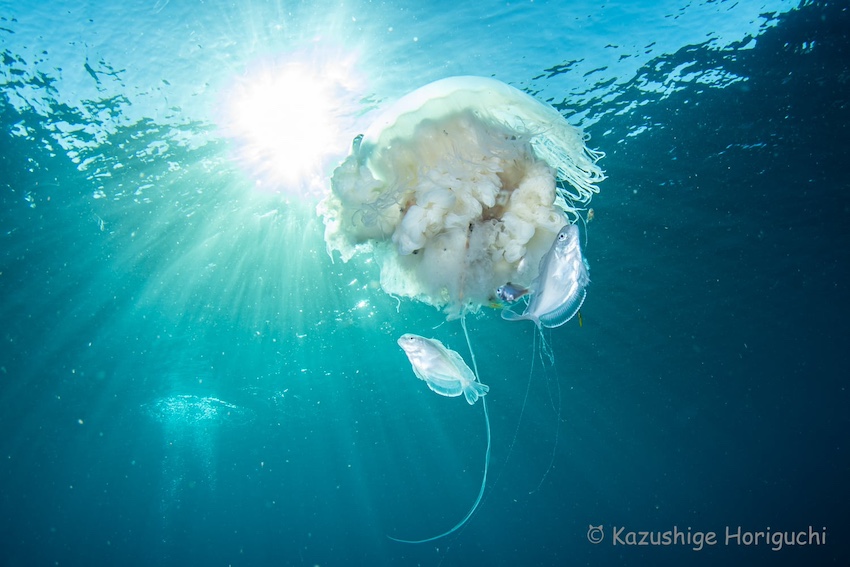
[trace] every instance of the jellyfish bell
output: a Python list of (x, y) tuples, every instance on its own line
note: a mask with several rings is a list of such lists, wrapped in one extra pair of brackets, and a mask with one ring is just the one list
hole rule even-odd
[(540, 261), (563, 225), (578, 218), (578, 212), (598, 191), (596, 184), (605, 177), (596, 163), (603, 155), (586, 147), (584, 134), (566, 121), (557, 110), (510, 86), (493, 79), (467, 76), (443, 79), (427, 85), (401, 98), (373, 123), (362, 136), (355, 139), (349, 155), (333, 172), (330, 194), (318, 205), (326, 226), (325, 238), (330, 255), (337, 251), (345, 262), (359, 252), (373, 251), (381, 269), (381, 286), (389, 294), (414, 298), (444, 310), (451, 319), (493, 303), (496, 289), (508, 281), (527, 288), (536, 277)]

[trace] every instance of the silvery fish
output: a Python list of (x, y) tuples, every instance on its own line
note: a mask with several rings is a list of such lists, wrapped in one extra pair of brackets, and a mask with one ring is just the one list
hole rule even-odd
[(507, 309), (502, 310), (502, 318), (508, 320), (532, 320), (539, 327), (553, 328), (564, 324), (576, 315), (584, 301), (586, 294), (586, 288), (590, 281), (588, 264), (581, 253), (579, 229), (573, 224), (562, 227), (547, 254), (541, 260), (538, 276), (531, 286), (533, 293), (530, 301), (522, 315)]
[(520, 286), (507, 282), (507, 283), (497, 288), (496, 293), (497, 297), (503, 301), (511, 303), (516, 301), (520, 298), (527, 294), (529, 290)]
[(431, 390), (443, 396), (454, 397), (463, 394), (470, 405), (474, 404), (478, 399), (489, 391), (489, 387), (477, 381), (474, 374), (458, 353), (448, 349), (439, 341), (435, 339), (429, 339), (413, 334), (403, 334), (397, 342), (405, 352), (412, 366), (415, 375), (426, 383)]

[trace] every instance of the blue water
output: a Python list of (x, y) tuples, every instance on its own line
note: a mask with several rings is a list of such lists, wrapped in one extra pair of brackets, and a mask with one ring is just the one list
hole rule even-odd
[[(19, 565), (846, 565), (850, 560), (847, 355), (850, 243), (846, 165), (850, 159), (850, 14), (842, 2), (445, 3), (15, 2), (0, 1), (0, 148), (0, 564)], [(328, 258), (315, 206), (332, 168), (375, 110), (430, 80), (454, 74), (493, 76), (552, 104), (589, 133), (606, 171), (585, 250), (592, 277), (581, 319), (546, 333), (556, 362), (544, 365), (533, 353), (534, 326), (504, 322), (490, 309), (467, 319), (492, 421), (493, 450), (484, 501), (465, 528), (447, 538), (418, 546), (386, 538), (420, 539), (445, 531), (463, 517), (479, 490), (486, 436), (481, 407), (435, 395), (416, 379), (395, 340), (405, 331), (435, 337), (467, 357), (462, 329), (428, 306), (382, 293), (377, 268), (365, 255), (345, 264)], [(227, 109), (234, 87), (293, 61), (320, 71), (338, 63), (352, 74), (328, 109), (339, 128), (309, 172), (286, 179), (300, 165), (232, 130)], [(827, 540), (807, 545), (736, 544), (724, 532), (807, 531), (811, 528)], [(626, 546), (627, 532), (717, 533), (715, 545)], [(279, 124), (280, 136), (304, 140), (309, 126)]]

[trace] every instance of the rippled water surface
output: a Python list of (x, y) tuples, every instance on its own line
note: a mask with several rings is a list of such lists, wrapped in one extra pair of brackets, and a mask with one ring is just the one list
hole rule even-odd
[[(0, 2), (0, 322), (0, 498), (3, 565), (520, 565), (845, 564), (850, 557), (846, 534), (848, 401), (846, 359), (850, 246), (846, 166), (850, 157), (848, 11), (840, 2), (434, 2)], [(415, 377), (396, 339), (408, 332), (436, 338), (467, 357), (461, 325), (429, 306), (382, 292), (377, 264), (364, 254), (345, 264), (328, 256), (316, 204), (328, 190), (330, 173), (379, 110), (418, 86), (454, 74), (497, 78), (554, 106), (607, 156), (585, 248), (592, 280), (580, 318), (545, 334), (555, 361), (533, 354), (534, 325), (506, 322), (487, 307), (467, 321), (490, 411), (493, 441), (489, 478), (481, 505), (466, 526), (448, 538), (420, 545), (398, 544), (385, 536), (419, 539), (447, 530), (466, 514), (479, 489), (486, 439), (480, 407), (436, 395)], [(683, 534), (668, 545), (628, 545), (641, 532)]]

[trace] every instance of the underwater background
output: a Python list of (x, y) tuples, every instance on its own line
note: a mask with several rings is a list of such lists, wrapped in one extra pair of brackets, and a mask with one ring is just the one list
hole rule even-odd
[[(847, 565), (850, 561), (848, 399), (850, 188), (850, 10), (845, 2), (732, 1), (574, 2), (136, 2), (1, 2), (0, 7), (0, 216), (0, 563), (7, 565), (719, 565)], [(468, 357), (461, 327), (430, 306), (382, 293), (376, 264), (362, 255), (345, 264), (328, 256), (316, 207), (333, 168), (376, 111), (427, 82), (458, 73), (494, 77), (551, 104), (588, 133), (607, 174), (586, 231), (592, 282), (579, 320), (544, 333), (555, 363), (541, 356), (533, 324), (505, 322), (489, 307), (466, 319), (488, 402), (493, 441), (487, 489), (475, 516), (455, 535), (417, 546), (387, 538), (420, 539), (448, 530), (467, 512), (480, 486), (486, 437), (481, 406), (435, 395), (416, 379), (396, 339), (406, 331), (438, 339)], [(231, 110), (256, 80), (295, 65), (334, 83), (321, 113), (300, 112), (308, 82), (288, 81), (257, 109), (272, 131), (255, 138)], [(687, 544), (629, 546), (627, 533), (677, 531), (691, 538)], [(806, 532), (807, 546), (743, 541), (754, 532)], [(310, 135), (330, 122), (332, 135), (311, 146)], [(694, 534), (717, 533), (717, 543), (698, 546)], [(322, 155), (297, 154), (299, 147), (321, 147)]]

